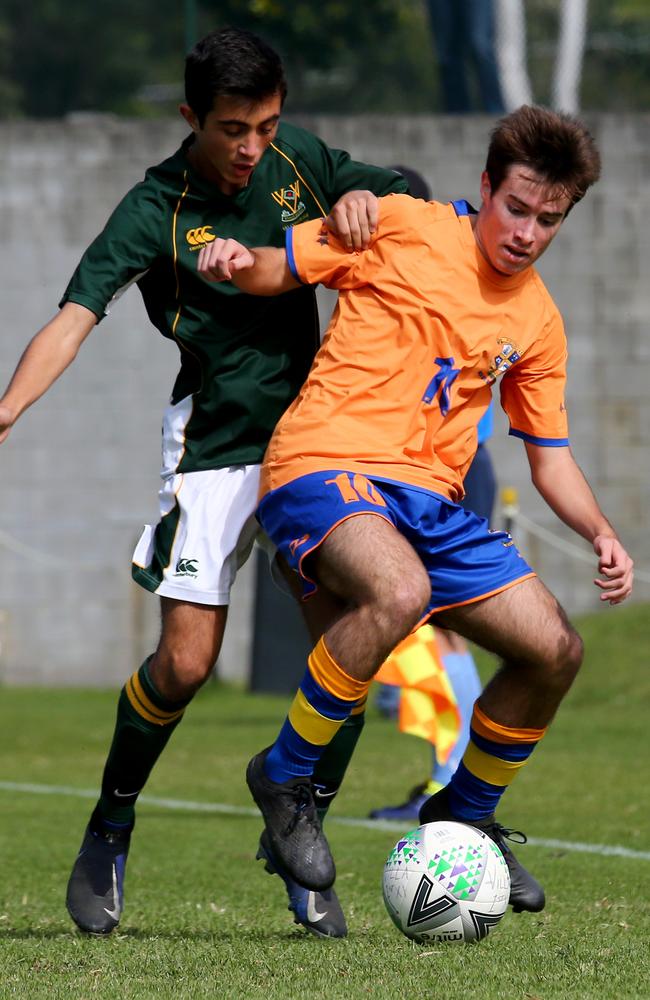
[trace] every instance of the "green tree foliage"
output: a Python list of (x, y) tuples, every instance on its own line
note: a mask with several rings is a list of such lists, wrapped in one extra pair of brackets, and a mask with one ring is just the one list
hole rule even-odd
[[(412, 103), (415, 109), (428, 110), (435, 99), (431, 51), (422, 5), (415, 0), (373, 0), (372, 4), (353, 5), (343, 0), (220, 0), (218, 5), (201, 0), (136, 0), (65, 0), (6, 0), (6, 13), (0, 15), (0, 116), (52, 117), (79, 110), (95, 110), (129, 114), (171, 110), (182, 94), (182, 64), (191, 24), (198, 37), (217, 27), (232, 24), (261, 33), (282, 53), (288, 68), (292, 110), (336, 109), (359, 110), (397, 110)], [(413, 38), (424, 34), (424, 43), (413, 47)], [(403, 55), (412, 48), (415, 58)]]
[[(56, 117), (79, 109), (131, 114), (169, 114), (182, 96), (183, 57), (188, 43), (215, 28), (229, 23), (260, 32), (281, 52), (287, 64), (290, 88), (288, 108), (295, 112), (328, 111), (413, 113), (435, 111), (439, 106), (435, 55), (423, 0), (374, 0), (354, 5), (347, 0), (190, 0), (32, 0), (4, 0), (0, 9), (0, 117)], [(582, 93), (584, 107), (590, 110), (650, 109), (650, 0), (590, 0)], [(529, 65), (536, 101), (549, 101), (558, 29), (559, 0), (526, 0)]]
[(6, 15), (0, 13), (0, 116), (6, 117), (18, 110), (21, 98), (21, 90), (11, 71), (11, 54), (10, 50), (12, 35)]
[(134, 96), (142, 83), (159, 72), (165, 55), (172, 55), (178, 63), (183, 52), (177, 41), (182, 30), (182, 9), (172, 0), (93, 0), (92, 4), (83, 0), (5, 0), (6, 13), (0, 15), (0, 74), (0, 115), (20, 114), (32, 117), (55, 117), (74, 110), (109, 110), (125, 114), (134, 110)]
[[(584, 110), (650, 110), (650, 0), (589, 0), (581, 93), (581, 103)], [(560, 0), (526, 0), (528, 53), (529, 69), (535, 101), (549, 103), (558, 36)]]
[(593, 110), (604, 108), (618, 111), (633, 110), (650, 110), (650, 0), (590, 0), (590, 17), (582, 87), (583, 107)]
[[(371, 3), (353, 4), (346, 0), (233, 0), (225, 0), (218, 5), (219, 24), (229, 23), (256, 31), (269, 40), (284, 58), (289, 82), (289, 105), (292, 111), (338, 110), (357, 111), (427, 111), (437, 106), (437, 89), (434, 57), (423, 3), (419, 0), (375, 0)], [(204, 32), (214, 28), (214, 4), (201, 3), (200, 24)]]

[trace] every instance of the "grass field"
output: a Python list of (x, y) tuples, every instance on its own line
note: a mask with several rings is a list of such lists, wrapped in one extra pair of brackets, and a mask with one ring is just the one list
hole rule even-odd
[(248, 757), (271, 740), (286, 707), (285, 699), (243, 693), (214, 684), (200, 694), (173, 739), (140, 807), (126, 881), (126, 909), (120, 929), (109, 938), (87, 938), (74, 931), (64, 908), (65, 883), (91, 806), (112, 728), (116, 692), (0, 689), (0, 998), (66, 1000), (180, 998), (421, 998), (496, 1000), (650, 998), (650, 817), (648, 713), (650, 702), (650, 607), (614, 608), (580, 622), (588, 646), (585, 668), (545, 741), (506, 798), (500, 819), (527, 832), (533, 843), (518, 850), (547, 890), (547, 909), (541, 914), (507, 915), (490, 938), (474, 946), (415, 946), (396, 932), (384, 909), (379, 885), (383, 862), (401, 830), (361, 823), (371, 807), (400, 799), (406, 789), (426, 775), (429, 754), (425, 743), (402, 735), (372, 711), (345, 786), (327, 823), (338, 866), (337, 888), (351, 931), (345, 941), (318, 941), (291, 923), (282, 884), (253, 861), (260, 827), (242, 777)]

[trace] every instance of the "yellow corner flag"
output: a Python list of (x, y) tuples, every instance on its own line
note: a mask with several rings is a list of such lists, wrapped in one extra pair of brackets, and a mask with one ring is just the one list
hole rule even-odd
[(386, 660), (375, 677), (375, 681), (402, 687), (399, 712), (399, 730), (426, 739), (435, 746), (437, 759), (444, 764), (458, 739), (460, 730), (460, 715), (455, 696), (439, 653), (434, 630), (431, 625), (423, 625), (403, 641)]

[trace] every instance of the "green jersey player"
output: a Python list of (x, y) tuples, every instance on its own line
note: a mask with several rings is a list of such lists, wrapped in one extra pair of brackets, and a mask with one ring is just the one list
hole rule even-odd
[[(233, 286), (207, 282), (197, 271), (198, 250), (218, 237), (232, 237), (246, 244), (283, 246), (287, 227), (319, 216), (351, 249), (366, 246), (376, 221), (376, 196), (407, 189), (399, 174), (353, 162), (346, 153), (331, 149), (307, 131), (279, 122), (286, 87), (282, 65), (276, 53), (255, 35), (227, 27), (199, 41), (186, 60), (186, 102), (180, 109), (192, 132), (176, 153), (152, 169), (124, 198), (82, 258), (61, 300), (59, 313), (31, 340), (0, 403), (0, 442), (5, 438), (17, 417), (49, 387), (75, 357), (79, 347), (123, 289), (136, 281), (154, 327), (178, 344), (181, 365), (163, 422), (163, 461), (159, 524), (145, 529), (134, 554), (133, 575), (137, 583), (161, 596), (162, 632), (156, 651), (131, 676), (120, 694), (115, 732), (103, 775), (101, 795), (91, 817), (68, 885), (67, 908), (81, 930), (107, 934), (118, 924), (122, 912), (124, 875), (136, 799), (190, 700), (209, 675), (220, 651), (234, 575), (249, 553), (258, 529), (255, 515), (260, 464), (272, 429), (303, 383), (319, 342), (314, 290), (305, 287), (278, 298), (260, 299), (242, 294)], [(347, 931), (335, 893), (311, 893), (291, 881), (275, 863), (263, 835), (259, 855), (284, 878), (296, 920), (316, 933), (342, 937)], [(327, 803), (336, 791), (363, 721), (359, 713), (324, 766), (321, 778)]]

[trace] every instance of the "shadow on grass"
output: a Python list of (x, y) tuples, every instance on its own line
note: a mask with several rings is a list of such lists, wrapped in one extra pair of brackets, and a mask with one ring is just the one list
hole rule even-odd
[(0, 942), (69, 940), (70, 941), (104, 941), (108, 942), (133, 941), (152, 941), (156, 940), (205, 942), (211, 944), (235, 943), (245, 941), (265, 941), (269, 943), (287, 943), (302, 940), (316, 940), (315, 936), (296, 927), (285, 931), (275, 931), (263, 932), (258, 929), (223, 931), (148, 930), (136, 928), (123, 930), (106, 935), (98, 934), (85, 934), (77, 931), (52, 928), (39, 928), (19, 930), (4, 929), (0, 930)]

